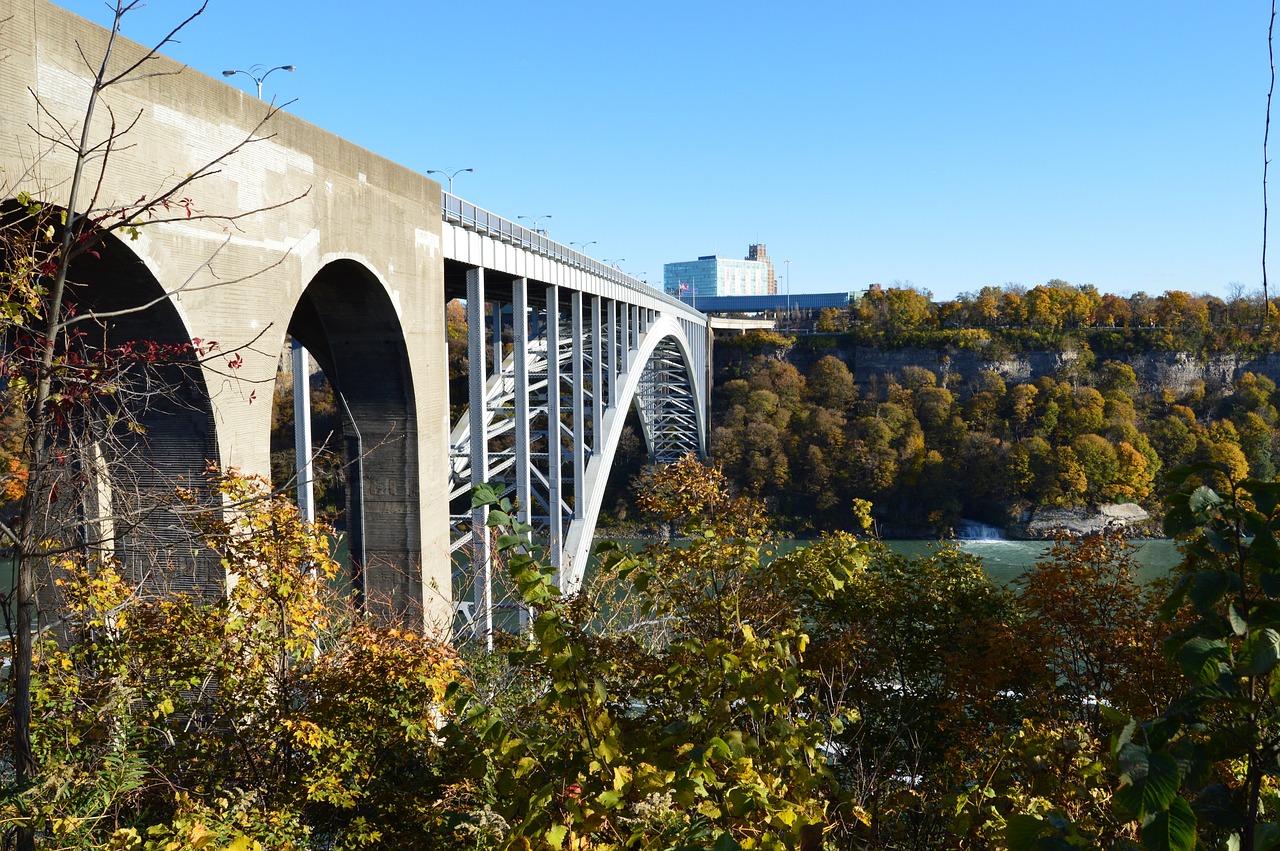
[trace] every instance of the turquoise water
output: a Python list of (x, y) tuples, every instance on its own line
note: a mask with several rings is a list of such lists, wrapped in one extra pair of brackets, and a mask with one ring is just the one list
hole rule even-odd
[[(1053, 542), (1043, 541), (984, 540), (961, 540), (956, 542), (961, 550), (981, 558), (988, 574), (997, 581), (1007, 585), (1042, 560), (1051, 548)], [(1140, 565), (1139, 578), (1145, 581), (1165, 575), (1180, 562), (1181, 558), (1175, 542), (1170, 539), (1133, 540), (1135, 561)], [(923, 555), (940, 546), (937, 540), (892, 540), (884, 542), (892, 551), (909, 556)], [(783, 541), (779, 547), (784, 552), (807, 546), (811, 541)], [(645, 541), (620, 541), (641, 548)]]
[[(995, 580), (1007, 584), (1041, 561), (1052, 546), (1052, 542), (1042, 541), (980, 540), (962, 540), (957, 543), (962, 551), (981, 557), (987, 572)], [(1140, 565), (1139, 579), (1150, 580), (1163, 576), (1179, 564), (1181, 556), (1174, 541), (1170, 539), (1133, 540), (1135, 561)], [(886, 541), (893, 551), (908, 555), (919, 555), (938, 545), (935, 541)]]

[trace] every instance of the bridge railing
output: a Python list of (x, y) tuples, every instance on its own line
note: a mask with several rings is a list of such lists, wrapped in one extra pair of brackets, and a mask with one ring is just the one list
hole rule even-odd
[(442, 216), (444, 220), (586, 271), (595, 276), (621, 285), (651, 298), (656, 298), (670, 305), (673, 309), (702, 324), (706, 322), (706, 317), (688, 304), (665, 293), (661, 288), (652, 286), (628, 275), (617, 268), (601, 262), (550, 239), (543, 234), (510, 221), (442, 190)]

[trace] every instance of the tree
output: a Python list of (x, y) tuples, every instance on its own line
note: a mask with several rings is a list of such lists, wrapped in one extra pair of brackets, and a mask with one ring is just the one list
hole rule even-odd
[(491, 503), (491, 523), (502, 525), (513, 577), (536, 612), (529, 637), (510, 657), (517, 670), (546, 684), (526, 710), (499, 717), (464, 695), (450, 737), (492, 788), (491, 805), (509, 827), (509, 847), (673, 848), (677, 847), (818, 848), (830, 798), (819, 745), (844, 724), (843, 712), (815, 701), (804, 685), (806, 636), (803, 631), (802, 609), (838, 591), (861, 558), (856, 545), (842, 560), (800, 564), (783, 559), (767, 564), (760, 559), (763, 508), (727, 498), (724, 477), (690, 457), (657, 477), (644, 503), (660, 520), (680, 522), (691, 543), (685, 546), (654, 545), (640, 558), (614, 547), (605, 548), (603, 569), (616, 581), (631, 581), (641, 597), (647, 625), (662, 625), (666, 640), (646, 644), (642, 629), (593, 631), (593, 611), (580, 600), (562, 600), (549, 580), (553, 572), (521, 547), (521, 528), (512, 524), (512, 507), (490, 489), (480, 488), (476, 498)]
[[(828, 704), (843, 702), (857, 711), (856, 720), (836, 736), (829, 761), (842, 790), (842, 830), (848, 837), (840, 848), (951, 848), (942, 800), (953, 787), (968, 783), (970, 762), (984, 744), (991, 725), (1002, 727), (1018, 716), (1018, 708), (1000, 695), (1023, 689), (1019, 677), (1031, 668), (1021, 659), (1011, 626), (1015, 621), (1012, 595), (992, 582), (976, 559), (950, 547), (912, 559), (873, 545), (865, 565), (852, 574), (843, 593), (816, 602), (812, 616), (822, 628), (815, 631), (810, 658), (819, 675), (819, 690)], [(797, 555), (818, 564), (842, 549), (842, 541), (835, 538)]]
[[(1164, 530), (1185, 541), (1186, 555), (1176, 583), (1163, 605), (1164, 616), (1178, 621), (1167, 648), (1186, 680), (1180, 696), (1166, 710), (1146, 721), (1129, 720), (1112, 744), (1122, 780), (1117, 802), (1123, 813), (1141, 822), (1146, 847), (1161, 849), (1208, 847), (1270, 848), (1280, 841), (1280, 827), (1273, 808), (1280, 738), (1275, 680), (1280, 661), (1280, 549), (1275, 536), (1280, 524), (1280, 483), (1235, 478), (1231, 468), (1201, 464), (1182, 468), (1173, 477), (1179, 488), (1170, 499)], [(1221, 491), (1196, 483), (1212, 471), (1214, 480), (1227, 482)]]
[(828, 355), (820, 359), (811, 370), (805, 381), (806, 396), (814, 404), (840, 412), (847, 411), (857, 397), (853, 376), (843, 361)]
[[(30, 728), (33, 645), (31, 628), (37, 613), (37, 582), (51, 572), (55, 558), (96, 548), (119, 528), (138, 523), (145, 505), (124, 516), (115, 516), (125, 504), (108, 475), (110, 459), (124, 453), (143, 427), (140, 411), (156, 403), (157, 389), (181, 381), (181, 371), (216, 353), (212, 344), (193, 341), (162, 342), (112, 339), (109, 328), (124, 316), (145, 311), (166, 297), (131, 303), (97, 301), (103, 288), (86, 288), (102, 258), (121, 250), (118, 237), (135, 238), (140, 229), (167, 222), (211, 219), (228, 223), (263, 210), (206, 213), (189, 195), (226, 160), (259, 137), (275, 108), (265, 106), (263, 119), (239, 143), (188, 175), (176, 177), (140, 199), (121, 204), (98, 196), (136, 118), (114, 114), (107, 93), (165, 73), (151, 70), (159, 51), (204, 10), (202, 4), (150, 50), (123, 59), (118, 54), (118, 38), (123, 17), (141, 4), (135, 0), (116, 0), (108, 40), (100, 58), (85, 64), (89, 80), (84, 112), (74, 118), (57, 115), (37, 96), (36, 106), (52, 131), (35, 130), (37, 145), (70, 155), (69, 172), (43, 185), (31, 182), (40, 171), (38, 162), (13, 185), (4, 187), (4, 197), (15, 199), (0, 213), (0, 334), (5, 342), (0, 367), (8, 383), (9, 401), (21, 414), (24, 441), (8, 474), (22, 480), (21, 492), (0, 528), (0, 534), (16, 555), (17, 573), (13, 605), (13, 686), (10, 698), (14, 761), (19, 788), (34, 780), (37, 769)], [(31, 848), (32, 832), (23, 830), (18, 845)], [(177, 365), (179, 371), (160, 370), (160, 365)], [(98, 121), (100, 108), (107, 112), (107, 122)], [(113, 494), (104, 510), (104, 493)]]
[(1132, 714), (1148, 714), (1162, 708), (1175, 691), (1176, 674), (1165, 664), (1161, 639), (1168, 628), (1158, 622), (1159, 592), (1140, 583), (1132, 547), (1118, 531), (1075, 539), (1059, 537), (1041, 562), (1017, 581), (1020, 605), (1027, 611), (1023, 627), (1038, 656), (1044, 660), (1047, 679), (1042, 683), (1054, 705), (1040, 709), (1046, 715), (1062, 715), (1102, 731), (1104, 705)]
[(1071, 448), (1086, 480), (1087, 484), (1082, 496), (1091, 503), (1098, 503), (1105, 492), (1111, 488), (1119, 470), (1119, 464), (1115, 448), (1109, 441), (1097, 434), (1084, 434), (1074, 439), (1071, 444)]
[(477, 803), (464, 767), (451, 763), (438, 730), (450, 720), (445, 691), (462, 679), (458, 659), (451, 650), (427, 638), (359, 617), (331, 583), (337, 573), (331, 528), (302, 523), (294, 506), (259, 479), (213, 473), (212, 487), (240, 510), (231, 515), (209, 511), (195, 490), (178, 494), (190, 511), (195, 545), (220, 558), (237, 579), (226, 595), (213, 600), (182, 594), (155, 596), (128, 580), (118, 563), (74, 554), (62, 555), (66, 642), (42, 641), (34, 669), (34, 751), (43, 769), (43, 781), (12, 791), (0, 802), (0, 825), (46, 836), (53, 847), (158, 849), (184, 847), (366, 847), (376, 842), (442, 849), (452, 831), (450, 821), (468, 817)]

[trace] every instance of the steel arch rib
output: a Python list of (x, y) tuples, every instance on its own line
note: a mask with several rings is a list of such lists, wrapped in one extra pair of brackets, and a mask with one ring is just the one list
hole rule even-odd
[(562, 572), (562, 591), (573, 594), (581, 585), (602, 503), (608, 472), (612, 465), (628, 411), (636, 399), (647, 364), (663, 342), (674, 339), (682, 357), (687, 377), (695, 399), (698, 454), (705, 454), (706, 440), (706, 414), (702, 381), (694, 369), (695, 360), (690, 350), (690, 344), (679, 321), (669, 315), (660, 315), (646, 330), (631, 361), (633, 367), (623, 375), (617, 405), (610, 405), (603, 416), (604, 440), (600, 452), (591, 457), (586, 467), (586, 510), (571, 522), (565, 537), (566, 564)]

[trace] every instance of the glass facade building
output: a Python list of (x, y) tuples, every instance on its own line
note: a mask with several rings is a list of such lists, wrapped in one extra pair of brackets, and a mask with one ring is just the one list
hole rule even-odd
[(774, 271), (763, 245), (752, 245), (750, 251), (750, 259), (725, 258), (714, 255), (700, 257), (696, 260), (664, 264), (664, 291), (688, 302), (700, 297), (766, 295), (777, 293)]

